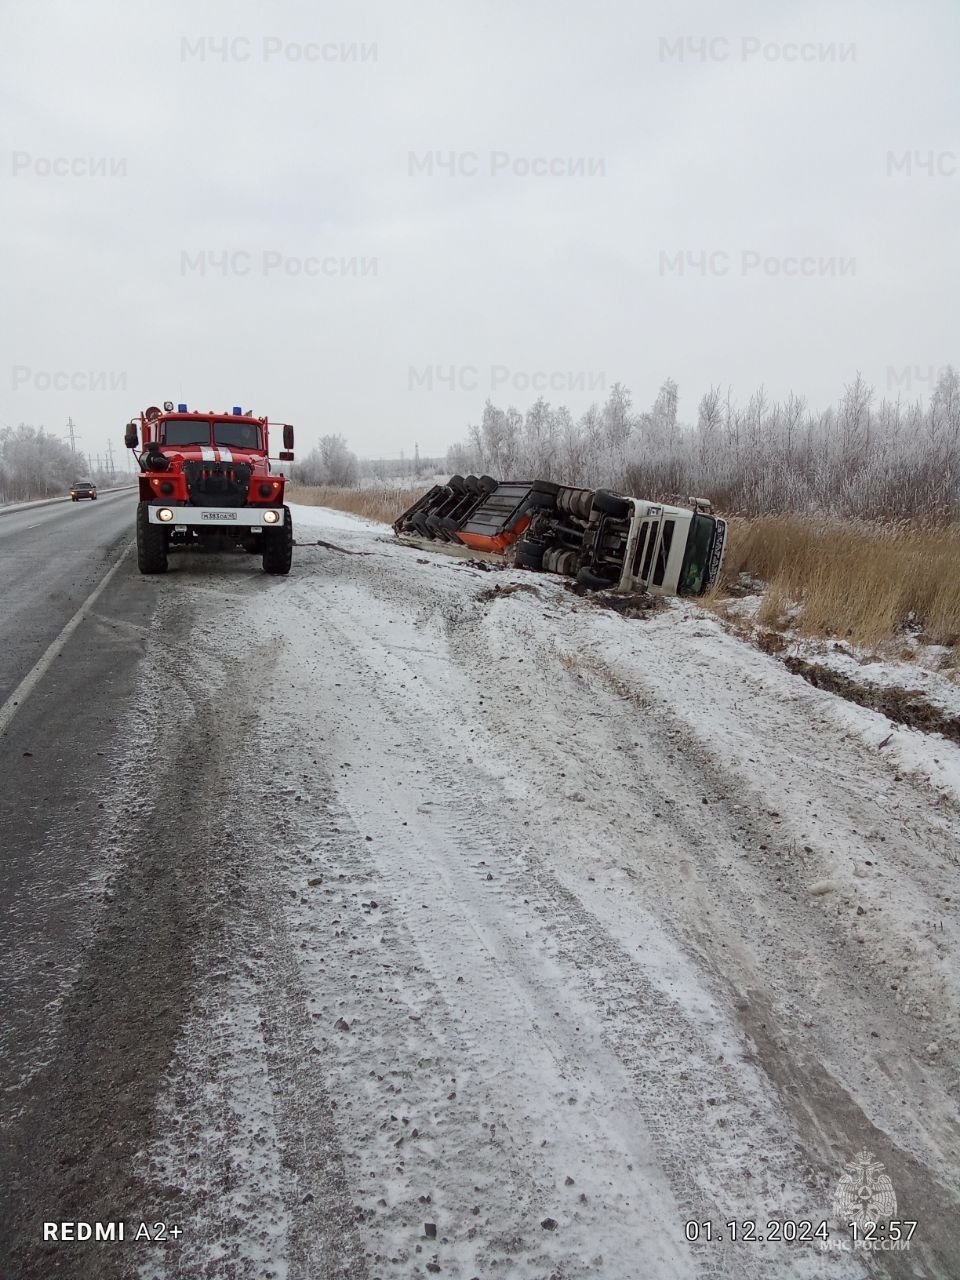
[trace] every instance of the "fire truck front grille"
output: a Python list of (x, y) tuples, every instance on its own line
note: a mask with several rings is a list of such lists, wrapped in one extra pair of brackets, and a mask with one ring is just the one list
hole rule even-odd
[(248, 464), (234, 463), (192, 462), (184, 462), (183, 468), (191, 503), (197, 505), (233, 507), (244, 505), (247, 498), (252, 469)]

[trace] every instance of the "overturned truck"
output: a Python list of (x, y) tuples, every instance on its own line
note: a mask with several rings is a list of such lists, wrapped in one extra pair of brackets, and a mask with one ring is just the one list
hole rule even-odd
[(727, 522), (711, 513), (708, 501), (692, 498), (685, 507), (662, 504), (605, 491), (568, 487), (545, 481), (500, 482), (488, 476), (453, 476), (444, 485), (437, 485), (399, 516), (392, 527), (399, 538), (506, 557), (512, 554), (515, 566), (574, 577), (584, 589), (695, 596), (704, 594), (720, 574), (727, 535)]

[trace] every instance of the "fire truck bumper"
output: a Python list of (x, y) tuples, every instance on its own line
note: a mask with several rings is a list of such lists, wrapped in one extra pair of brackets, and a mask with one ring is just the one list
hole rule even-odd
[(148, 512), (149, 522), (172, 528), (185, 525), (227, 529), (240, 527), (268, 529), (282, 527), (284, 518), (283, 508), (223, 508), (188, 506), (166, 506), (158, 504), (149, 506)]

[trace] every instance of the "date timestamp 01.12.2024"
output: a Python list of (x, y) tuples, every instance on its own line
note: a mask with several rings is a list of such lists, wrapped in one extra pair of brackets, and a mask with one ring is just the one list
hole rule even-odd
[[(830, 1225), (825, 1221), (799, 1220), (770, 1220), (765, 1223), (744, 1219), (715, 1223), (709, 1220), (688, 1220), (684, 1225), (684, 1235), (688, 1242), (721, 1242), (725, 1240), (748, 1243), (786, 1242), (790, 1243), (827, 1242), (831, 1237)], [(869, 1246), (881, 1240), (909, 1242), (917, 1228), (917, 1222), (910, 1220), (891, 1220), (880, 1223), (867, 1222), (861, 1223), (851, 1222), (843, 1233), (853, 1245)]]

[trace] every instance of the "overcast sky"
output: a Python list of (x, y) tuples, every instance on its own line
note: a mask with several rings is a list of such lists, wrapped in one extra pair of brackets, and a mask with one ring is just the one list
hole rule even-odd
[(526, 408), (539, 392), (579, 413), (618, 379), (646, 406), (667, 376), (679, 382), (681, 419), (695, 419), (698, 397), (714, 382), (745, 398), (761, 382), (774, 398), (795, 390), (825, 405), (859, 369), (881, 394), (926, 395), (928, 370), (958, 359), (956, 295), (960, 180), (959, 3), (627, 3), (610, 0), (395, 0), (391, 3), (106, 3), (101, 0), (3, 0), (0, 87), (6, 151), (3, 174), (4, 371), (0, 424), (28, 422), (62, 433), (69, 415), (90, 451), (122, 446), (122, 423), (146, 405), (170, 399), (203, 409), (237, 404), (297, 425), (301, 451), (326, 432), (341, 432), (362, 456), (441, 452), (479, 418), (485, 398)]

